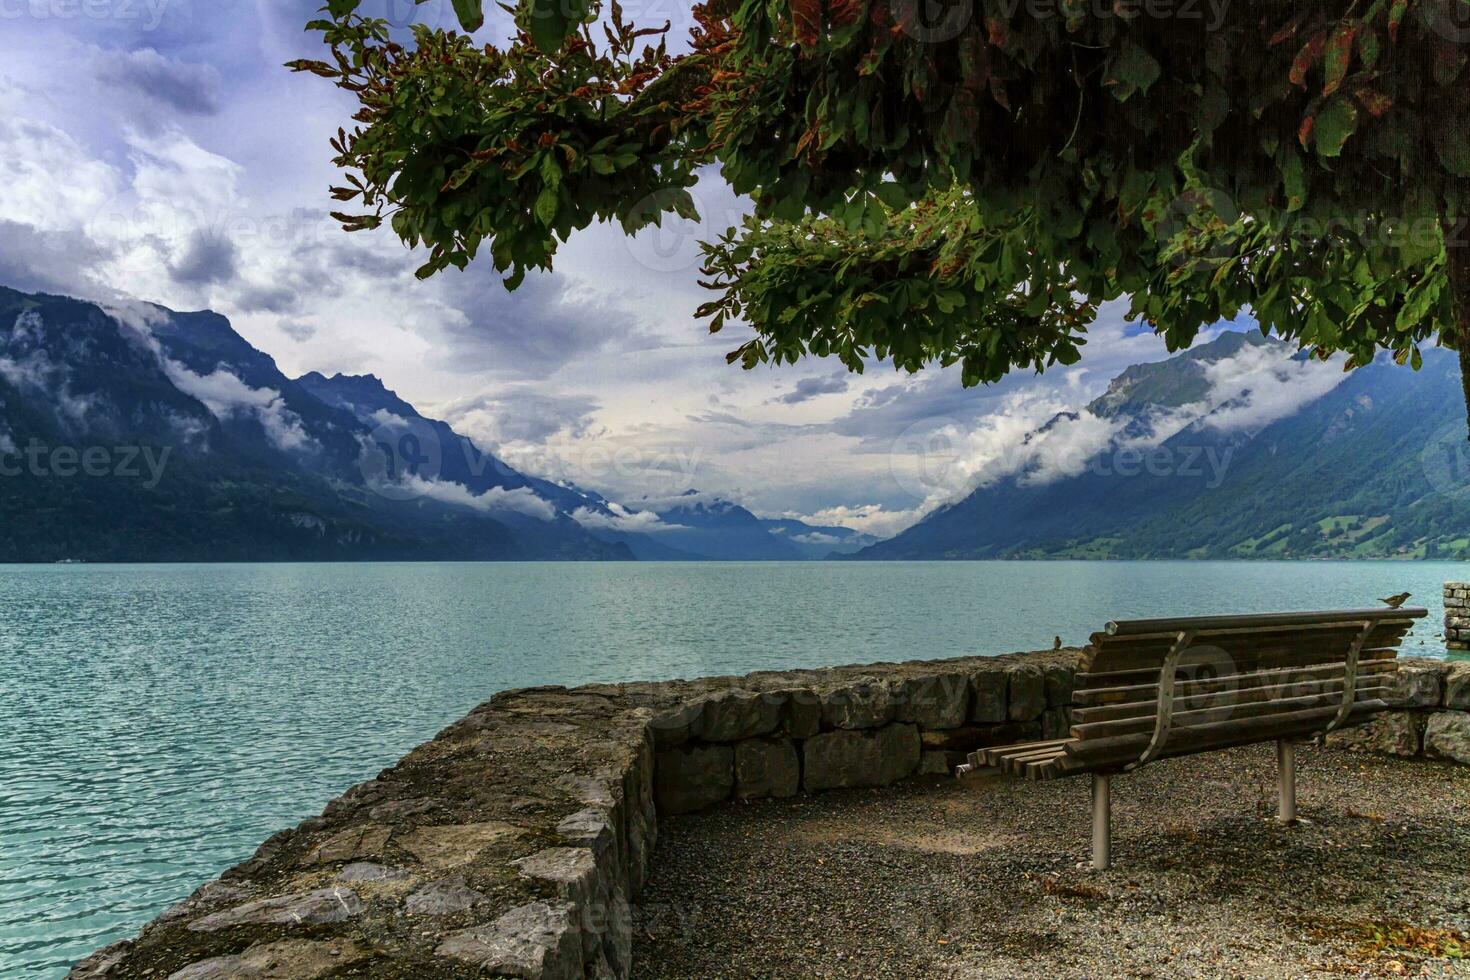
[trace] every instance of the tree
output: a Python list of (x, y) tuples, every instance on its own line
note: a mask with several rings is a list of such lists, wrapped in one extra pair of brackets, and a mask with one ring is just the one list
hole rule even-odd
[[(1075, 363), (1100, 304), (1122, 298), (1176, 350), (1190, 345), (1200, 328), (1249, 310), (1264, 328), (1324, 357), (1343, 350), (1354, 368), (1384, 350), (1417, 367), (1424, 342), (1457, 347), (1470, 397), (1470, 161), (1470, 0), (1243, 0), (1212, 6), (1190, 0), (714, 0), (696, 9), (689, 53), (670, 55), (663, 27), (638, 28), (601, 0), (519, 0), (516, 37), (507, 47), (478, 46), (463, 33), (415, 27), (412, 50), (392, 41), (385, 22), (358, 15), (358, 0), (331, 0), (309, 28), (323, 32), (332, 60), (293, 62), (356, 94), (358, 127), (332, 140), (348, 182), (333, 193), (360, 209), (336, 215), (350, 231), (389, 222), (403, 241), (429, 250), (421, 276), (468, 264), (485, 247), (513, 289), (530, 268), (550, 268), (558, 244), (593, 221), (618, 221), (630, 233), (671, 213), (692, 216), (696, 169), (710, 163), (755, 204), (752, 217), (704, 246), (711, 330), (741, 319), (756, 333), (729, 356), (746, 366), (833, 355), (855, 372), (872, 356), (907, 370), (960, 362), (965, 385), (997, 380), (1012, 369)], [(453, 0), (465, 30), (481, 25), (480, 0)]]

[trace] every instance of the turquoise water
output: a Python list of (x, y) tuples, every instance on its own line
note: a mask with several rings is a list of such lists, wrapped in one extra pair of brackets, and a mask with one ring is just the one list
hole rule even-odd
[(319, 811), (328, 799), (387, 765), (497, 690), (513, 686), (739, 673), (759, 669), (1005, 652), (1049, 647), (1055, 633), (1073, 645), (1111, 618), (1372, 605), (1374, 597), (1408, 589), (1432, 612), (1408, 640), (1412, 652), (1437, 656), (1442, 581), (1470, 577), (1470, 569), (1455, 563), (1044, 563), (171, 565), (0, 567), (0, 977), (57, 977), (90, 949), (127, 935), (203, 881), (244, 858), (270, 833)]

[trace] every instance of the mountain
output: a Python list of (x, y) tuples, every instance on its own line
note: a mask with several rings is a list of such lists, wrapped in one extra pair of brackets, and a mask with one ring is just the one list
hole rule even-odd
[(1400, 367), (1386, 357), (1345, 375), (1258, 333), (1232, 333), (1165, 361), (1131, 367), (1114, 379), (1106, 393), (1076, 412), (1061, 414), (1032, 432), (1004, 466), (983, 475), (978, 487), (895, 537), (859, 551), (858, 559), (1048, 558), (1470, 558), (1470, 487), (1465, 478), (1464, 407), (1455, 355), (1445, 350), (1426, 350), (1421, 371)]
[(498, 474), (500, 491), (482, 493), (432, 474), (385, 473), (381, 424), (369, 425), (361, 415), (284, 376), (271, 358), (250, 346), (216, 313), (177, 313), (150, 304), (111, 309), (65, 297), (25, 294), (0, 287), (0, 513), (0, 561), (373, 560), (627, 559), (627, 548), (598, 539), (529, 488), (519, 473)]
[(814, 528), (797, 521), (760, 519), (738, 505), (699, 493), (671, 500), (659, 514), (644, 505), (630, 510), (596, 492), (523, 474), (443, 421), (427, 417), (373, 376), (311, 373), (292, 379), (213, 311), (179, 312), (136, 302), (112, 308), (59, 296), (0, 291), (0, 561), (509, 560), (801, 560), (857, 548), (872, 540), (843, 528)]
[[(782, 561), (823, 559), (835, 554), (851, 554), (876, 539), (847, 528), (814, 526), (792, 519), (760, 518), (744, 507), (726, 499), (691, 489), (677, 496), (662, 498), (646, 497), (632, 502), (633, 513), (654, 517), (637, 525), (628, 519), (601, 532), (607, 539), (626, 543), (640, 560), (715, 560)], [(634, 533), (625, 528), (640, 526), (648, 529)]]

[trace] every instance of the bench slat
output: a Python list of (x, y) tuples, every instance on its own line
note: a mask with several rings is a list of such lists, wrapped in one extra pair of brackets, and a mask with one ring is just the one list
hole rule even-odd
[[(1158, 678), (1158, 663), (1147, 667), (1134, 667), (1128, 670), (1078, 671), (1072, 684), (1076, 691), (1094, 691), (1099, 688), (1125, 688), (1130, 685), (1149, 683)], [(1249, 660), (1235, 661), (1233, 673), (1248, 673), (1259, 670), (1284, 670), (1293, 667), (1315, 667), (1341, 663), (1349, 644), (1333, 647), (1330, 657), (1317, 658), (1314, 654), (1288, 658), (1285, 663), (1276, 663), (1277, 658), (1253, 657)], [(1398, 645), (1367, 644), (1358, 655), (1358, 661), (1391, 660), (1399, 655)], [(1179, 672), (1187, 675), (1190, 669), (1197, 670), (1206, 665), (1185, 660)], [(1163, 664), (1163, 653), (1159, 661)]]
[(1325, 623), (1375, 621), (1399, 618), (1420, 618), (1427, 615), (1427, 609), (1412, 607), (1395, 609), (1381, 606), (1372, 609), (1312, 611), (1222, 616), (1185, 617), (1161, 619), (1121, 620), (1109, 622), (1105, 628), (1107, 635), (1114, 636), (1137, 634), (1243, 628), (1283, 625), (1317, 625)]
[[(1187, 710), (1175, 710), (1169, 734), (1171, 740), (1178, 732), (1200, 725), (1237, 718), (1261, 718), (1317, 707), (1337, 708), (1343, 702), (1340, 690), (1334, 694), (1330, 692), (1268, 699)], [(1092, 739), (1132, 733), (1152, 732), (1156, 723), (1153, 715), (1074, 724), (1069, 731), (1077, 739)], [(1380, 700), (1391, 688), (1375, 687), (1356, 691), (1355, 699), (1362, 701)]]
[(1000, 746), (985, 747), (971, 754), (970, 761), (986, 767), (996, 766), (1001, 758), (1006, 755), (1031, 751), (1040, 748), (1058, 748), (1069, 742), (1070, 738), (1055, 739), (1017, 743)]
[[(1300, 737), (1315, 734), (1337, 715), (1338, 708), (1334, 706), (1285, 713), (1260, 718), (1238, 719), (1196, 726), (1175, 732), (1158, 757), (1169, 757), (1289, 737)], [(1066, 766), (1073, 771), (1092, 771), (1121, 766), (1136, 760), (1150, 740), (1147, 734), (1080, 739), (1068, 745)], [(1375, 699), (1355, 703), (1347, 716), (1349, 725), (1387, 708), (1385, 701)]]
[[(1190, 688), (1181, 683), (1175, 701), (1186, 710), (1261, 702), (1283, 697), (1305, 696), (1311, 694), (1334, 694), (1340, 697), (1344, 686), (1343, 670), (1339, 668), (1334, 675), (1309, 677), (1291, 676), (1264, 679), (1264, 683), (1245, 680), (1248, 675), (1220, 680), (1209, 685), (1210, 689), (1201, 689), (1199, 683)], [(1075, 724), (1085, 724), (1129, 718), (1154, 717), (1157, 710), (1157, 688), (1154, 684), (1148, 690), (1152, 696), (1111, 704), (1074, 708), (1072, 717)], [(1386, 675), (1382, 672), (1357, 677), (1356, 688), (1359, 698), (1368, 690), (1388, 689), (1384, 679)]]
[[(1251, 662), (1272, 661), (1282, 664), (1318, 662), (1324, 660), (1341, 660), (1361, 629), (1361, 623), (1357, 630), (1341, 630), (1316, 635), (1284, 634), (1268, 638), (1232, 636), (1213, 638), (1195, 637), (1182, 663), (1207, 662), (1222, 655), (1241, 665)], [(1107, 645), (1089, 657), (1085, 651), (1080, 660), (1081, 671), (1088, 675), (1157, 669), (1173, 643), (1151, 642), (1146, 645)], [(1364, 643), (1365, 649), (1397, 649), (1409, 627), (1386, 628), (1375, 628)]]
[[(1289, 684), (1292, 677), (1330, 677), (1343, 675), (1346, 663), (1335, 663), (1225, 675), (1217, 678), (1184, 679), (1177, 683), (1178, 697), (1186, 693), (1204, 693), (1230, 689), (1241, 684), (1267, 683), (1278, 680)], [(1156, 681), (1152, 683), (1074, 691), (1073, 702), (1076, 707), (1088, 707), (1156, 699), (1158, 686)], [(1362, 661), (1359, 666), (1359, 675), (1371, 676), (1396, 672), (1398, 665), (1396, 659), (1382, 655), (1378, 658)]]

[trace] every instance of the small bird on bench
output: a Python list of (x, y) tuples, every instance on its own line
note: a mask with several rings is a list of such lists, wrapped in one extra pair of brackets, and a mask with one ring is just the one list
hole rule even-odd
[(1403, 592), (1392, 596), (1380, 599), (1381, 602), (1385, 603), (1388, 607), (1396, 609), (1402, 607), (1405, 601), (1411, 597), (1411, 593), (1407, 592)]

